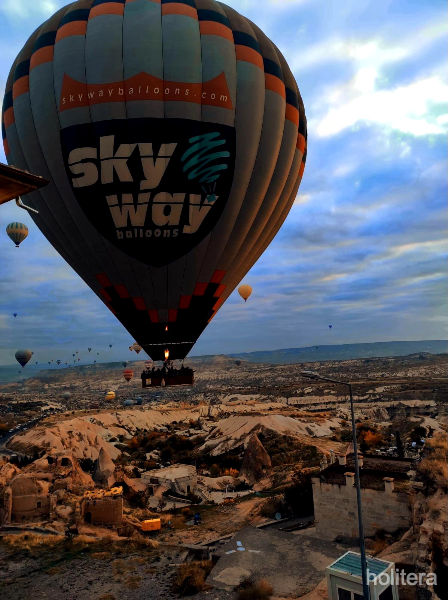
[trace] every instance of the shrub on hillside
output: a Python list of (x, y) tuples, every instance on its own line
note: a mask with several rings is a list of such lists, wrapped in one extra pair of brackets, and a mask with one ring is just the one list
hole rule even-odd
[(269, 600), (273, 593), (273, 588), (267, 581), (263, 579), (256, 581), (252, 578), (244, 579), (237, 589), (237, 600)]
[(433, 490), (439, 488), (443, 490), (448, 490), (448, 467), (447, 463), (448, 447), (447, 439), (445, 433), (439, 433), (431, 439), (427, 441), (423, 458), (417, 467), (417, 471), (421, 479), (429, 490)]
[(207, 587), (205, 581), (213, 566), (212, 561), (193, 561), (195, 562), (185, 563), (180, 566), (173, 583), (172, 590), (181, 596), (187, 596), (195, 594), (202, 591)]

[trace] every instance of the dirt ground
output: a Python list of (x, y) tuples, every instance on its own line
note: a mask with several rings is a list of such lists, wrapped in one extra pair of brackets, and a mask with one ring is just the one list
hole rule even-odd
[(172, 581), (178, 566), (183, 560), (182, 549), (166, 546), (156, 549), (141, 547), (133, 542), (124, 540), (119, 543), (106, 540), (94, 542), (86, 542), (82, 536), (69, 543), (60, 537), (36, 536), (30, 534), (31, 543), (27, 544), (23, 537), (19, 544), (9, 539), (16, 536), (4, 536), (0, 543), (0, 597), (4, 600), (16, 600), (20, 598), (55, 600), (138, 600), (142, 599), (167, 600), (175, 596), (171, 591)]

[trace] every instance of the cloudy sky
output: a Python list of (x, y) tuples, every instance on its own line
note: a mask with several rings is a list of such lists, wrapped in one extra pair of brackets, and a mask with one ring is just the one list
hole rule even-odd
[[(235, 291), (197, 343), (193, 354), (237, 352), (302, 346), (395, 340), (447, 339), (447, 132), (448, 128), (447, 21), (446, 0), (234, 0), (227, 3), (259, 25), (282, 51), (291, 66), (304, 99), (308, 120), (309, 146), (306, 171), (294, 206), (273, 243), (244, 280), (254, 286), (254, 294), (245, 306)], [(39, 359), (63, 358), (91, 346), (100, 352), (99, 360), (129, 358), (128, 345), (134, 341), (100, 301), (54, 251), (25, 212), (10, 204), (0, 210), (0, 232), (12, 220), (21, 220), (30, 226), (30, 236), (19, 251), (4, 234), (0, 234), (0, 364), (11, 364), (17, 347), (30, 347)], [(0, 90), (2, 95), (10, 65), (34, 28), (67, 2), (56, 0), (0, 0)], [(6, 161), (0, 149), (0, 163)]]

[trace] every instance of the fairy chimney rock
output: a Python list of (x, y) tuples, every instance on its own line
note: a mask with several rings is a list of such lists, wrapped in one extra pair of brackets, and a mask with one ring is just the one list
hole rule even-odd
[(252, 484), (262, 478), (265, 472), (265, 470), (271, 467), (271, 459), (255, 432), (250, 438), (245, 451), (240, 473), (243, 476)]

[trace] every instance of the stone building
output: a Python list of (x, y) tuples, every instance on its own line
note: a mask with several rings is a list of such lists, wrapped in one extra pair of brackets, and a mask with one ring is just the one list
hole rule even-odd
[[(371, 536), (381, 529), (391, 533), (401, 529), (408, 529), (412, 524), (412, 511), (410, 489), (410, 480), (411, 460), (370, 456), (365, 456), (360, 459), (361, 466), (360, 476), (364, 531), (366, 536)], [(338, 461), (331, 464), (312, 479), (314, 508), (316, 524), (316, 531), (319, 537), (333, 539), (338, 536), (349, 538), (358, 538), (357, 503), (353, 455), (340, 455)]]
[(162, 486), (175, 492), (181, 495), (186, 495), (191, 492), (195, 492), (197, 488), (197, 475), (196, 468), (191, 465), (186, 465), (178, 464), (163, 468), (149, 471), (142, 474), (141, 480), (145, 482), (150, 493), (154, 494), (158, 486)]
[(41, 481), (29, 475), (23, 474), (15, 477), (12, 481), (9, 487), (5, 489), (3, 498), (4, 510), (4, 523), (9, 523), (13, 521), (27, 521), (45, 518), (51, 518), (56, 504), (56, 496), (50, 493), (50, 485), (45, 481)]
[(81, 501), (80, 510), (81, 516), (85, 523), (111, 525), (121, 525), (123, 517), (123, 489), (120, 487), (115, 487), (108, 490), (100, 490), (86, 491)]

